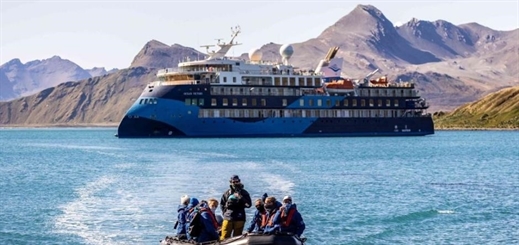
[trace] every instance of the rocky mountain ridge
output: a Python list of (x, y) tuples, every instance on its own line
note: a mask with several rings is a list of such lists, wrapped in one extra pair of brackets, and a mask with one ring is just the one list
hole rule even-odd
[(73, 81), (77, 81), (97, 76), (105, 75), (116, 71), (117, 69), (107, 71), (103, 68), (94, 67), (93, 69), (84, 69), (70, 60), (64, 59), (58, 56), (54, 56), (48, 59), (30, 61), (24, 64), (18, 59), (14, 59), (0, 66), (0, 101), (5, 101), (32, 94), (47, 88), (52, 87), (64, 82)]

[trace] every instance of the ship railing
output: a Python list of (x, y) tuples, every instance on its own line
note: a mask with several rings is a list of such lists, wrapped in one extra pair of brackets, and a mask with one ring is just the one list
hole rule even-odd
[(164, 81), (160, 82), (160, 85), (189, 85), (206, 84), (210, 84), (211, 82), (212, 81), (197, 80), (178, 80), (174, 81)]
[(249, 74), (254, 75), (285, 75), (304, 76), (322, 76), (322, 74), (321, 72), (315, 73), (317, 72), (311, 72), (291, 71), (280, 71), (262, 70), (260, 71), (240, 71), (240, 74), (245, 74), (245, 75)]
[(177, 68), (163, 68), (165, 69), (161, 69), (157, 72), (157, 76), (160, 75), (164, 75), (164, 74), (177, 72), (180, 70)]

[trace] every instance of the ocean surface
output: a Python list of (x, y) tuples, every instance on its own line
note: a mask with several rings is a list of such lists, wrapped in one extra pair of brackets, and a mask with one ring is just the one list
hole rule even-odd
[(334, 244), (519, 244), (519, 131), (439, 131), (435, 135), (420, 137), (323, 138), (187, 139), (119, 139), (114, 137), (115, 129), (0, 129), (0, 244), (156, 244), (167, 235), (174, 235), (173, 228), (176, 217), (176, 208), (183, 194), (205, 199), (212, 197), (219, 199), (228, 186), (230, 175), (238, 174), (254, 200), (265, 192), (279, 198), (290, 194), (303, 216), (309, 245)]

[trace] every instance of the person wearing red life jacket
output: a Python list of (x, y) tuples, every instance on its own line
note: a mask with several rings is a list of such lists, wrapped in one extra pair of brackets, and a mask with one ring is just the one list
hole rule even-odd
[(255, 206), (257, 210), (256, 210), (252, 220), (251, 221), (247, 230), (248, 233), (261, 233), (263, 230), (262, 224), (263, 220), (266, 220), (267, 212), (264, 206), (263, 200), (258, 198), (255, 202)]
[(296, 203), (292, 203), (292, 198), (289, 196), (285, 196), (283, 199), (283, 203), (276, 214), (273, 220), (274, 225), (269, 231), (270, 233), (278, 231), (285, 233), (292, 233), (298, 235), (296, 236), (301, 236), (305, 230), (306, 226), (301, 215), (297, 209)]
[(266, 216), (263, 217), (261, 227), (266, 234), (275, 233), (276, 230), (279, 230), (275, 224), (274, 219), (279, 210), (282, 206), (282, 204), (278, 201), (277, 201), (275, 197), (271, 196), (265, 199), (265, 204)]

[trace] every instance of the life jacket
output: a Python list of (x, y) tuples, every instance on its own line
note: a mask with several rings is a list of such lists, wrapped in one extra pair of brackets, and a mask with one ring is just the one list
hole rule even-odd
[(218, 223), (214, 215), (210, 209), (203, 207), (194, 210), (192, 211), (195, 212), (195, 213), (190, 221), (189, 225), (188, 232), (190, 236), (195, 237), (199, 236), (203, 229), (203, 224), (201, 220), (202, 218), (201, 216), (203, 212), (209, 212), (209, 215), (211, 218), (212, 223), (215, 229), (218, 228)]
[(262, 216), (262, 222), (261, 227), (265, 228), (268, 224), (268, 226), (273, 226), (273, 221), (276, 213), (273, 209), (272, 212), (268, 212), (268, 211), (263, 215)]
[(267, 213), (266, 211), (262, 213), (260, 213), (261, 215), (261, 219), (257, 219), (256, 222), (257, 227), (262, 228), (264, 227), (264, 224), (262, 223), (266, 222), (267, 217)]
[(281, 225), (287, 227), (289, 226), (291, 222), (295, 212), (296, 212), (296, 209), (294, 208), (290, 208), (287, 214), (286, 208), (280, 208), (281, 210)]

